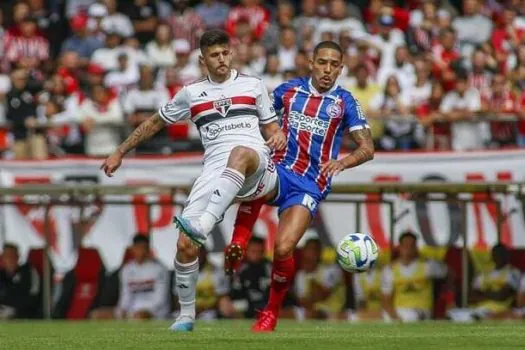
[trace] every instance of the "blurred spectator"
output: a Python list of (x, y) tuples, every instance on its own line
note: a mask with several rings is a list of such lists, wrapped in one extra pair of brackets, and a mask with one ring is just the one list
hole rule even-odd
[(225, 24), (225, 29), (231, 36), (238, 37), (239, 32), (237, 26), (243, 23), (247, 23), (249, 30), (249, 36), (255, 40), (260, 40), (264, 35), (268, 27), (270, 19), (270, 13), (267, 9), (260, 5), (260, 0), (241, 0), (241, 4), (232, 9), (229, 14)]
[[(138, 126), (156, 112), (159, 108), (170, 100), (169, 92), (164, 88), (154, 89), (154, 75), (152, 67), (148, 66), (140, 66), (140, 78), (138, 83), (138, 87), (129, 91), (124, 100), (123, 107), (130, 125), (134, 128)], [(168, 147), (167, 133), (167, 129), (164, 128), (150, 139), (137, 147), (136, 151), (139, 153), (171, 153), (169, 152), (163, 152), (163, 148)]]
[(204, 30), (205, 25), (202, 19), (196, 11), (189, 7), (189, 0), (172, 0), (173, 10), (173, 15), (167, 20), (170, 26), (175, 40), (185, 40), (189, 45), (189, 52), (199, 48), (199, 39)]
[(474, 46), (485, 42), (489, 40), (491, 36), (492, 26), (492, 21), (481, 14), (481, 0), (463, 0), (463, 16), (457, 17), (452, 24), (457, 33), (459, 43), (462, 49), (462, 52), (467, 54), (471, 53)]
[(22, 20), (19, 27), (19, 31), (15, 34), (10, 36), (5, 45), (5, 57), (12, 67), (17, 67), (32, 70), (36, 70), (40, 69), (43, 62), (49, 58), (49, 41), (38, 33), (36, 19), (27, 15)]
[(474, 52), (472, 56), (472, 68), (469, 77), (470, 85), (474, 88), (478, 90), (482, 98), (490, 96), (490, 91), (491, 81), (493, 74), (490, 70), (488, 66), (487, 59), (487, 54), (483, 50), (479, 49)]
[(510, 115), (514, 115), (519, 108), (517, 98), (508, 86), (505, 76), (501, 74), (497, 74), (493, 76), (491, 87), (489, 88), (490, 94), (484, 99), (482, 99), (482, 111), (492, 119), (490, 123), (491, 135), (491, 147), (496, 148), (512, 145), (516, 143), (515, 130), (515, 123), (511, 121), (497, 121), (497, 119), (504, 119)]
[[(205, 248), (201, 248), (199, 254), (199, 274), (196, 289), (196, 318), (203, 320), (214, 320), (219, 316), (218, 312), (219, 306), (228, 302), (229, 298), (229, 287), (225, 276), (223, 270), (218, 268), (209, 262), (207, 256), (207, 252)], [(173, 290), (174, 295), (176, 298), (176, 290), (174, 287)]]
[(107, 10), (107, 13), (102, 20), (101, 25), (102, 29), (106, 32), (111, 32), (116, 33), (120, 36), (125, 38), (130, 37), (134, 35), (134, 30), (133, 25), (129, 17), (121, 13), (117, 12), (117, 0), (102, 0), (102, 2), (105, 6)]
[(246, 251), (245, 259), (238, 271), (232, 278), (230, 295), (231, 303), (224, 304), (228, 307), (223, 307), (221, 313), (229, 317), (242, 318), (242, 317), (251, 318), (255, 317), (257, 310), (262, 310), (265, 306), (268, 299), (268, 293), (270, 281), (271, 267), (271, 262), (266, 259), (264, 253), (265, 248), (263, 239), (257, 237), (253, 237), (248, 244)]
[(474, 280), (472, 292), (470, 296), (470, 304), (474, 306), (469, 309), (453, 309), (448, 312), (451, 319), (457, 321), (470, 321), (478, 319), (490, 319), (513, 318), (512, 310), (512, 306), (516, 301), (517, 292), (519, 289), (519, 282), (520, 274), (518, 270), (509, 264), (509, 252), (507, 248), (500, 244), (498, 244), (493, 247), (491, 254), (494, 265), (494, 268), (489, 271), (477, 275)]
[(453, 71), (452, 64), (453, 63), (460, 59), (460, 55), (456, 48), (456, 32), (451, 28), (447, 28), (440, 31), (438, 44), (434, 45), (432, 52), (433, 68), (433, 76), (437, 79), (441, 80), (446, 93), (454, 88), (455, 78), (455, 72)]
[(306, 47), (305, 43), (313, 40), (314, 35), (316, 26), (319, 24), (320, 18), (318, 17), (316, 0), (301, 0), (301, 4), (300, 8), (301, 10), (300, 15), (295, 17), (293, 20), (293, 24), (298, 34), (298, 40), (299, 44), (302, 48)]
[(100, 3), (93, 3), (89, 8), (87, 12), (88, 16), (88, 31), (93, 35), (103, 40), (105, 38), (104, 31), (102, 27), (102, 22), (105, 17), (108, 13), (106, 6)]
[(444, 96), (444, 91), (440, 81), (432, 83), (431, 94), (427, 102), (427, 103), (421, 105), (416, 108), (415, 112), (421, 124), (426, 130), (426, 148), (430, 150), (451, 150), (451, 127), (449, 122), (440, 111), (440, 107)]
[(377, 93), (370, 102), (368, 113), (371, 118), (383, 118), (385, 127), (385, 131), (379, 142), (380, 148), (387, 150), (408, 150), (415, 147), (422, 142), (423, 132), (420, 125), (415, 121), (405, 119), (409, 116), (410, 108), (410, 101), (405, 93), (402, 92), (401, 87), (396, 77), (393, 75), (388, 78), (383, 92)]
[(297, 299), (298, 306), (297, 311), (297, 318), (300, 320), (305, 318), (310, 319), (332, 319), (336, 318), (342, 310), (345, 302), (345, 286), (342, 279), (342, 272), (338, 266), (334, 265), (321, 265), (321, 253), (322, 249), (321, 242), (317, 239), (309, 239), (305, 244), (301, 251), (301, 257), (300, 268), (296, 276), (294, 284), (294, 293)]
[(447, 273), (446, 265), (433, 261), (425, 261), (418, 258), (417, 237), (414, 233), (407, 231), (402, 233), (399, 239), (399, 257), (392, 263), (384, 268), (382, 274), (381, 288), (383, 301), (384, 316), (386, 320), (400, 320), (404, 322), (410, 322), (428, 319), (430, 318), (433, 305), (433, 279), (442, 279), (446, 277)]
[(432, 85), (430, 78), (430, 68), (426, 61), (419, 59), (414, 62), (415, 80), (414, 84), (405, 89), (407, 97), (410, 102), (410, 108), (412, 112), (421, 105), (426, 103), (430, 97), (431, 93)]
[(65, 4), (65, 13), (68, 18), (71, 18), (78, 14), (82, 12), (87, 12), (91, 5), (92, 5), (98, 1), (96, 0), (68, 0)]
[(112, 94), (110, 90), (101, 85), (93, 85), (91, 89), (90, 97), (81, 103), (78, 118), (85, 133), (85, 146), (86, 154), (92, 156), (106, 156), (114, 152), (120, 141), (119, 127), (123, 124), (124, 116), (118, 98)]
[(352, 38), (360, 38), (366, 35), (366, 31), (364, 26), (360, 19), (354, 18), (349, 16), (349, 12), (346, 4), (344, 0), (330, 0), (328, 17), (321, 19), (315, 27), (315, 42), (319, 42), (322, 34), (329, 33), (331, 40), (337, 40), (343, 32), (350, 33)]
[(509, 256), (509, 251), (504, 245), (498, 244), (492, 248), (491, 256), (494, 264), (494, 269), (476, 276), (473, 283), (473, 290), (470, 302), (476, 306), (476, 315), (479, 317), (498, 317), (498, 314), (507, 314), (513, 304), (516, 300), (516, 296), (519, 286), (519, 279), (520, 275), (518, 270), (510, 265)]
[(450, 122), (453, 122), (452, 127), (452, 148), (457, 151), (472, 150), (484, 148), (485, 142), (488, 138), (486, 124), (476, 121), (481, 108), (481, 98), (478, 91), (470, 86), (467, 73), (461, 70), (457, 75), (455, 89), (447, 94), (443, 100), (441, 105), (440, 110)]
[(395, 66), (394, 58), (396, 49), (400, 46), (404, 46), (406, 45), (403, 32), (400, 30), (394, 27), (394, 17), (384, 15), (378, 19), (379, 29), (378, 33), (372, 36), (369, 40), (370, 44), (374, 46), (379, 51), (381, 60), (381, 67), (391, 67)]
[(121, 2), (119, 4), (122, 8), (122, 13), (128, 17), (131, 20), (135, 34), (134, 37), (143, 45), (153, 39), (158, 22), (157, 15), (157, 7), (154, 0), (135, 0), (129, 1)]
[(519, 46), (525, 32), (522, 27), (519, 30), (515, 24), (516, 18), (516, 13), (514, 9), (510, 8), (504, 8), (501, 13), (497, 17), (495, 23), (496, 27), (492, 33), (491, 42), (497, 56), (502, 58), (500, 59), (505, 62), (505, 69), (509, 68), (507, 62), (512, 52)]
[(293, 27), (287, 27), (281, 29), (280, 44), (278, 48), (278, 55), (280, 66), (281, 71), (289, 70), (294, 68), (295, 64), (295, 57), (297, 52), (296, 37), (296, 33)]
[(220, 1), (216, 0), (204, 0), (199, 4), (197, 5), (195, 9), (197, 13), (203, 21), (206, 29), (223, 28), (229, 13), (230, 9), (228, 5)]
[(190, 45), (188, 41), (182, 39), (174, 40), (174, 48), (176, 56), (176, 63), (174, 67), (181, 83), (187, 84), (197, 79), (202, 76), (202, 75), (197, 63), (191, 60), (191, 50)]
[(117, 311), (120, 318), (137, 319), (163, 319), (167, 317), (169, 313), (169, 271), (157, 261), (151, 257), (149, 237), (139, 234), (133, 238), (132, 252), (133, 260), (124, 266), (121, 271), (120, 294)]
[(36, 92), (38, 88), (33, 88), (28, 82), (29, 77), (26, 69), (18, 69), (12, 72), (11, 77), (12, 88), (7, 95), (7, 119), (11, 124), (11, 128), (15, 141), (13, 149), (16, 159), (43, 159), (47, 158), (47, 149), (45, 137), (38, 128)]
[(101, 67), (106, 71), (115, 70), (118, 68), (118, 56), (121, 52), (121, 48), (118, 47), (121, 43), (121, 37), (115, 32), (111, 31), (107, 31), (105, 39), (104, 46), (96, 50), (93, 54), (91, 58), (91, 62)]
[(104, 45), (103, 41), (99, 38), (88, 34), (87, 27), (88, 18), (81, 15), (76, 15), (70, 21), (70, 25), (73, 35), (65, 40), (62, 46), (62, 52), (69, 51), (74, 51), (81, 57), (81, 66), (87, 66), (93, 53)]
[(38, 313), (40, 286), (40, 280), (38, 274), (35, 269), (28, 264), (20, 265), (18, 248), (15, 244), (5, 243), (2, 251), (0, 267), (0, 319), (25, 318), (36, 318)]
[(6, 116), (7, 118), (7, 100), (6, 98), (7, 94), (11, 89), (11, 81), (8, 75), (0, 74), (0, 154), (7, 149), (8, 145), (8, 135), (6, 125), (7, 121)]
[(270, 55), (267, 57), (267, 61), (264, 73), (262, 76), (262, 79), (266, 86), (270, 94), (280, 83), (284, 82), (280, 73), (280, 63), (279, 59), (277, 55)]
[(305, 28), (297, 28), (293, 26), (293, 21), (295, 14), (295, 9), (292, 3), (288, 1), (279, 1), (277, 5), (276, 21), (270, 22), (263, 37), (261, 41), (266, 49), (271, 52), (277, 50), (280, 39), (282, 32), (285, 28), (293, 27), (294, 28), (297, 34)]
[(127, 53), (122, 52), (117, 56), (118, 64), (117, 70), (108, 73), (105, 78), (104, 81), (105, 86), (110, 88), (117, 93), (120, 99), (123, 100), (125, 97), (129, 89), (131, 89), (140, 79), (139, 75), (139, 71), (137, 65), (130, 63), (130, 59)]
[(437, 40), (439, 35), (438, 16), (438, 12), (435, 1), (427, 0), (422, 2), (421, 9), (416, 9), (411, 12), (409, 36), (412, 50), (419, 52), (427, 52), (431, 50), (433, 43)]
[(309, 55), (303, 50), (298, 50), (295, 56), (295, 69), (297, 73), (297, 76), (304, 77), (310, 74), (310, 64)]
[[(353, 95), (361, 105), (366, 114), (370, 117), (373, 117), (369, 114), (370, 108), (370, 103), (374, 98), (374, 97), (380, 93), (381, 88), (370, 76), (369, 71), (365, 65), (361, 64), (356, 67), (355, 72), (355, 81), (350, 83), (350, 85), (346, 87), (349, 88)], [(370, 118), (368, 122), (370, 126), (373, 139), (376, 144), (378, 143), (384, 132), (384, 123), (379, 116), (373, 116), (374, 118)]]
[(173, 46), (172, 41), (171, 31), (169, 26), (165, 24), (161, 24), (156, 28), (155, 38), (147, 44), (145, 49), (148, 57), (152, 64), (158, 67), (162, 67), (171, 66), (175, 64), (175, 51)]
[(376, 267), (363, 273), (356, 273), (352, 276), (355, 299), (355, 312), (352, 312), (349, 319), (353, 321), (376, 320), (380, 320), (382, 316), (381, 297), (381, 269)]
[(380, 85), (384, 86), (389, 76), (395, 76), (400, 84), (402, 89), (406, 90), (413, 86), (416, 80), (415, 71), (414, 67), (410, 61), (410, 56), (408, 50), (406, 46), (400, 46), (395, 49), (394, 54), (394, 60), (393, 65), (386, 65), (382, 63), (380, 68), (377, 74), (377, 80)]

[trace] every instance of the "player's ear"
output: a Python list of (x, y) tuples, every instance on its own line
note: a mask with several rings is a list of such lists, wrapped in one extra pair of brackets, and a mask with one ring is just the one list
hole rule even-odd
[(309, 66), (311, 72), (313, 69), (313, 65), (315, 57), (313, 55), (310, 59), (309, 57)]
[(204, 66), (204, 59), (203, 55), (199, 55), (199, 62), (201, 66)]

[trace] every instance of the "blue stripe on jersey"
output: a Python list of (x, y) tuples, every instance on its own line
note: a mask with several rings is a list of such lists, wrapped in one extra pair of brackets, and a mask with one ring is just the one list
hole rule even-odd
[[(317, 178), (320, 171), (321, 152), (323, 144), (324, 136), (313, 134), (312, 140), (312, 144), (310, 147), (310, 162), (308, 170), (305, 172), (305, 176), (315, 181)], [(325, 97), (323, 97), (323, 100), (319, 109), (319, 111), (316, 117), (325, 121), (329, 121), (330, 117), (325, 112), (328, 105), (333, 102), (333, 99)]]
[(295, 95), (295, 101), (291, 103), (290, 110), (288, 117), (289, 124), (288, 125), (288, 133), (287, 137), (288, 141), (288, 146), (286, 155), (281, 163), (290, 167), (294, 162), (298, 155), (299, 149), (299, 145), (297, 141), (298, 135), (298, 129), (290, 123), (291, 118), (290, 114), (293, 112), (304, 112), (309, 96), (298, 91)]

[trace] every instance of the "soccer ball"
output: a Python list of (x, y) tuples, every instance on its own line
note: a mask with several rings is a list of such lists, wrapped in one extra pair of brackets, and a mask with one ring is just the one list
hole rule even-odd
[(363, 272), (373, 267), (378, 257), (378, 248), (376, 243), (371, 236), (360, 233), (353, 233), (345, 236), (339, 243), (337, 247), (337, 262), (345, 271), (352, 272)]

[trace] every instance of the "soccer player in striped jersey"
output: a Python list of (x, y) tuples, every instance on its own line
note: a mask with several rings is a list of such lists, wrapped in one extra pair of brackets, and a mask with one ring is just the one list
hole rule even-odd
[(208, 72), (208, 76), (182, 88), (171, 101), (161, 107), (159, 111), (139, 126), (100, 167), (111, 177), (121, 164), (124, 155), (143, 141), (148, 139), (166, 125), (182, 120), (191, 119), (199, 129), (205, 151), (203, 170), (193, 186), (182, 214), (174, 219), (176, 224), (185, 235), (179, 235), (175, 260), (176, 286), (181, 312), (171, 329), (175, 331), (192, 331), (195, 318), (195, 288), (199, 271), (198, 249), (205, 241), (209, 233), (222, 216), (233, 200), (249, 201), (262, 197), (275, 187), (277, 176), (270, 155), (270, 149), (279, 150), (285, 148), (286, 138), (279, 125), (267, 91), (260, 79), (240, 74), (231, 68), (232, 54), (229, 35), (219, 30), (210, 30), (202, 35), (200, 40), (201, 60)]
[[(263, 199), (250, 203), (241, 203), (231, 244), (227, 247), (225, 257), (225, 267), (228, 273), (232, 273), (238, 265), (264, 200), (268, 200), (271, 204), (279, 207), (279, 225), (275, 243), (269, 302), (258, 318), (252, 329), (256, 331), (273, 331), (276, 325), (280, 307), (292, 280), (295, 266), (293, 256), (294, 249), (308, 227), (318, 208), (319, 203), (329, 194), (331, 178), (344, 170), (355, 167), (374, 158), (374, 149), (368, 124), (359, 104), (348, 90), (335, 84), (343, 66), (343, 54), (339, 45), (331, 41), (324, 41), (315, 47), (311, 64), (311, 76), (288, 81), (277, 87), (273, 93), (274, 108), (282, 113), (282, 128), (288, 139), (286, 148), (275, 153), (273, 159), (276, 165), (279, 180), (276, 188)], [(346, 157), (338, 159), (343, 135), (348, 130), (357, 148)]]

